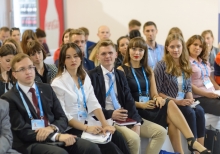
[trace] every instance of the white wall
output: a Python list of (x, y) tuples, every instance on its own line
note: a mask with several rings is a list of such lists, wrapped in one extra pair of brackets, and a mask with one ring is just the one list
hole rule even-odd
[(183, 32), (185, 40), (186, 40), (191, 36), (195, 34), (201, 34), (202, 31), (206, 29), (210, 29), (213, 31), (215, 39), (214, 45), (217, 46), (218, 26), (218, 0), (66, 0), (66, 28), (77, 28), (81, 26), (89, 27), (90, 33), (90, 40), (97, 41), (98, 39), (97, 35), (97, 30), (100, 25), (107, 25), (110, 27), (112, 36), (111, 35), (111, 39), (116, 42), (117, 38), (121, 36), (126, 34), (128, 30), (128, 22), (132, 19), (136, 19), (142, 22), (142, 26), (146, 21), (154, 21), (157, 25), (159, 31), (157, 37), (157, 42), (163, 44), (164, 44), (167, 34), (170, 28), (176, 26), (180, 28)]

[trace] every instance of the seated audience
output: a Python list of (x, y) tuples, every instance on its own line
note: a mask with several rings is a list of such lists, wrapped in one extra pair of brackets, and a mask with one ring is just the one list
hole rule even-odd
[[(62, 36), (62, 43), (60, 47), (61, 47), (65, 44), (69, 42), (69, 32), (73, 29), (69, 28), (65, 30)], [(60, 48), (58, 48), (54, 53), (53, 59), (56, 66), (58, 67), (58, 61), (60, 53)]]
[(14, 150), (10, 149), (12, 148), (12, 144), (13, 140), (12, 133), (10, 127), (11, 127), (9, 113), (9, 106), (7, 102), (1, 99), (0, 100), (0, 154), (20, 154)]
[(20, 35), (21, 37), (20, 29), (15, 27), (13, 27), (12, 29), (11, 27), (10, 33), (10, 37), (15, 40), (19, 45), (20, 43)]
[(137, 37), (141, 37), (141, 34), (139, 30), (133, 30), (129, 32), (129, 38), (131, 39)]
[(88, 40), (89, 36), (89, 30), (85, 27), (80, 27), (79, 29), (83, 30), (85, 34), (85, 40), (86, 42), (84, 56), (85, 58), (89, 58), (88, 53), (88, 48), (96, 43)]
[(83, 31), (80, 29), (75, 29), (71, 31), (70, 30), (69, 37), (69, 42), (77, 44), (80, 48), (82, 52), (83, 56), (83, 61), (82, 59), (83, 66), (85, 69), (87, 71), (95, 68), (94, 63), (88, 59), (84, 57), (85, 47), (85, 35), (84, 31)]
[[(147, 64), (148, 57), (147, 46), (145, 42), (141, 37), (136, 37), (138, 38), (131, 39), (128, 47), (128, 51), (125, 57), (124, 63), (121, 67), (117, 68), (121, 70), (125, 73), (131, 93), (135, 101), (135, 104), (139, 114), (145, 119), (151, 121), (160, 125), (166, 128), (168, 125), (168, 133), (175, 152), (184, 153), (181, 145), (181, 141), (178, 130), (180, 130), (190, 143), (190, 141), (195, 139), (184, 117), (173, 100), (166, 99), (166, 100), (159, 96), (157, 92), (154, 74), (151, 68)], [(203, 146), (199, 148), (204, 149)]]
[[(114, 133), (115, 129), (114, 126), (110, 126), (105, 119), (101, 107), (96, 98), (94, 92), (91, 82), (89, 77), (83, 69), (82, 62), (83, 58), (83, 53), (77, 45), (73, 43), (68, 43), (61, 48), (60, 56), (59, 60), (58, 75), (53, 81), (51, 85), (60, 102), (63, 109), (68, 119), (69, 127), (67, 133), (71, 134), (75, 134), (79, 137), (81, 136), (83, 131), (93, 134), (106, 133), (104, 132), (109, 131), (113, 134), (112, 138), (112, 142), (106, 144), (98, 144), (100, 149), (103, 154), (116, 154), (129, 153), (126, 142), (125, 142), (123, 137), (120, 133), (116, 132)], [(93, 115), (97, 117), (97, 118), (101, 123), (103, 127), (97, 126), (89, 126), (84, 123), (90, 119), (93, 119)], [(82, 116), (80, 119), (80, 114)], [(116, 141), (115, 144), (113, 142)]]
[[(97, 36), (99, 37), (99, 41), (105, 40), (109, 39), (111, 35), (110, 30), (108, 26), (103, 25), (99, 27), (98, 30)], [(88, 50), (88, 58), (92, 52), (93, 48), (95, 47), (97, 43), (95, 43), (95, 44), (89, 47)]]
[(11, 38), (6, 39), (3, 43), (3, 45), (8, 44), (12, 45), (15, 49), (17, 52), (18, 53), (22, 53), (23, 52), (21, 46), (20, 47), (20, 42), (18, 43), (13, 39)]
[(190, 60), (192, 68), (192, 72), (191, 79), (192, 86), (193, 96), (195, 99), (200, 101), (200, 104), (203, 108), (205, 112), (211, 114), (215, 115), (220, 116), (220, 100), (218, 99), (220, 95), (213, 92), (216, 90), (220, 90), (220, 87), (210, 76), (211, 69), (209, 63), (207, 59), (207, 45), (204, 40), (200, 35), (193, 35), (193, 36), (189, 38), (186, 44), (190, 55)]
[(146, 38), (146, 42), (148, 47), (148, 55), (149, 53), (148, 60), (148, 66), (149, 66), (153, 69), (154, 69), (157, 63), (158, 62), (163, 59), (162, 58), (164, 53), (164, 47), (161, 45), (157, 43), (156, 44), (156, 39), (157, 31), (158, 33), (157, 27), (155, 23), (151, 21), (149, 21), (145, 23), (143, 27), (143, 32)]
[[(81, 153), (88, 154), (95, 153), (99, 154), (101, 153), (97, 145), (86, 140), (84, 140), (73, 135), (64, 133), (68, 126), (68, 122), (64, 112), (61, 107), (60, 103), (50, 85), (48, 84), (34, 82), (35, 75), (33, 62), (30, 59), (28, 55), (21, 53), (15, 56), (11, 64), (13, 75), (17, 80), (16, 84), (11, 90), (4, 94), (1, 98), (9, 102), (9, 111), (11, 126), (13, 137), (13, 143), (12, 147), (23, 154), (43, 154), (47, 153), (60, 154), (77, 154)], [(58, 147), (58, 141), (65, 144), (65, 146)]]
[(53, 78), (56, 76), (57, 72), (57, 67), (53, 64), (48, 64), (44, 63), (44, 59), (46, 58), (46, 54), (44, 49), (43, 47), (38, 41), (34, 40), (27, 43), (27, 49), (25, 54), (29, 55), (35, 67), (35, 81), (40, 82), (46, 83), (50, 84)]
[(47, 56), (51, 56), (51, 54), (48, 46), (46, 42), (45, 43), (46, 38), (46, 34), (45, 31), (39, 28), (37, 28), (35, 33), (38, 41), (43, 45), (44, 51), (45, 51)]
[(116, 59), (115, 62), (115, 68), (117, 68), (117, 67), (122, 65), (125, 55), (126, 55), (127, 49), (129, 42), (129, 38), (127, 36), (124, 36), (120, 37), (117, 41), (118, 50), (117, 53), (118, 54)]
[(128, 117), (138, 122), (136, 125), (129, 127), (115, 125), (116, 129), (117, 130), (122, 133), (126, 140), (128, 144), (131, 154), (139, 154), (140, 142), (140, 136), (146, 138), (151, 138), (151, 139), (146, 148), (146, 154), (158, 154), (165, 140), (166, 136), (166, 129), (156, 124), (141, 118), (136, 109), (134, 99), (133, 99), (125, 76), (123, 72), (119, 70), (114, 68), (115, 59), (117, 55), (114, 44), (111, 40), (104, 40), (99, 43), (97, 56), (99, 61), (101, 65), (90, 71), (89, 75), (91, 79), (95, 94), (98, 100), (101, 105), (106, 119), (113, 118), (111, 119), (116, 120), (125, 121)]
[(4, 40), (10, 37), (10, 29), (7, 27), (1, 27), (0, 30), (0, 48), (3, 44)]
[(17, 53), (17, 52), (12, 45), (8, 44), (4, 45), (0, 48), (0, 80), (0, 96), (2, 95), (13, 87), (14, 81), (14, 79), (12, 75), (11, 68), (10, 64), (13, 58)]
[[(204, 145), (205, 127), (205, 123), (204, 110), (199, 104), (192, 108), (191, 106), (194, 102), (192, 93), (191, 80), (190, 78), (192, 73), (192, 69), (190, 65), (189, 59), (189, 55), (184, 41), (180, 34), (171, 34), (166, 38), (165, 44), (164, 57), (162, 61), (158, 62), (154, 70), (155, 78), (156, 82), (157, 90), (160, 96), (172, 100), (176, 103), (183, 114), (194, 136), (201, 145)], [(188, 140), (189, 145), (193, 146), (193, 140)], [(196, 149), (201, 152), (203, 149)]]
[(210, 64), (211, 69), (213, 70), (214, 68), (213, 69), (214, 65), (214, 63), (217, 53), (218, 55), (219, 50), (218, 48), (213, 46), (214, 41), (214, 37), (212, 31), (210, 30), (206, 30), (204, 31), (203, 31), (201, 35), (205, 41), (207, 48), (208, 52), (207, 50), (208, 54), (208, 61)]
[(37, 38), (35, 33), (31, 30), (25, 30), (22, 35), (21, 47), (24, 53), (27, 53), (26, 49), (27, 51), (27, 43), (31, 41), (36, 40), (37, 42)]

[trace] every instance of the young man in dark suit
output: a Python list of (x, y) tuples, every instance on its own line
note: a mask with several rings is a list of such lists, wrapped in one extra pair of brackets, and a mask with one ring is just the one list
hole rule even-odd
[(113, 118), (111, 119), (116, 120), (125, 121), (128, 117), (138, 122), (130, 128), (123, 126), (119, 126), (115, 125), (116, 129), (124, 136), (128, 144), (131, 154), (139, 154), (140, 140), (139, 136), (143, 137), (152, 138), (146, 149), (146, 153), (153, 154), (158, 154), (158, 146), (162, 146), (163, 142), (165, 141), (166, 135), (166, 130), (162, 127), (156, 124), (141, 118), (136, 109), (135, 104), (128, 85), (127, 80), (123, 72), (119, 70), (114, 68), (114, 63), (117, 56), (117, 52), (116, 52), (114, 44), (111, 40), (105, 40), (100, 42), (97, 48), (98, 52), (97, 57), (101, 65), (92, 70), (88, 73), (91, 79), (95, 94), (98, 100), (102, 107), (104, 115), (105, 115), (106, 119)]
[[(85, 38), (85, 34), (83, 30), (79, 29), (76, 29), (72, 30), (69, 34), (69, 42), (77, 44), (80, 48), (84, 55), (85, 49), (85, 45), (86, 41)], [(83, 60), (83, 64), (84, 68), (88, 71), (95, 68), (94, 62), (84, 57)]]
[[(94, 153), (101, 153), (97, 145), (88, 141), (78, 138), (77, 140), (76, 136), (68, 134), (64, 134), (64, 132), (67, 128), (68, 122), (64, 112), (61, 107), (60, 103), (50, 85), (41, 83), (34, 83), (35, 73), (33, 63), (27, 55), (22, 53), (15, 56), (11, 64), (13, 75), (17, 80), (16, 85), (9, 91), (2, 96), (2, 98), (9, 102), (9, 112), (13, 137), (13, 148), (22, 153), (33, 154), (44, 154), (48, 153), (59, 154), (65, 154), (72, 153), (70, 154), (87, 153), (85, 154)], [(64, 142), (65, 146), (59, 147), (50, 144), (57, 143), (59, 143), (54, 141)]]

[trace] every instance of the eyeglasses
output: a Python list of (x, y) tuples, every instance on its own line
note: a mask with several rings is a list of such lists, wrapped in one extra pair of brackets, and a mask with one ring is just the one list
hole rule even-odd
[(35, 66), (30, 66), (26, 68), (20, 68), (19, 70), (15, 71), (12, 72), (22, 72), (23, 73), (27, 71), (25, 70), (31, 71), (35, 69)]

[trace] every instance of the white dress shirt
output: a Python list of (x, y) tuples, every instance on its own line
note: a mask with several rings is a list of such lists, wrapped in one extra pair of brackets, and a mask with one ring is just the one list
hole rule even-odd
[[(78, 111), (86, 111), (83, 104), (83, 95), (80, 87), (79, 89), (78, 89), (71, 76), (65, 69), (61, 76), (54, 79), (51, 85), (58, 98), (65, 113), (69, 121), (73, 119), (77, 120), (84, 124), (85, 120), (79, 120), (78, 117)], [(94, 90), (90, 79), (88, 75), (86, 74), (83, 86), (86, 100), (87, 112), (88, 116), (86, 120), (91, 119), (93, 115), (94, 117), (93, 111), (99, 108), (101, 109), (101, 106), (98, 101), (94, 93)], [(77, 93), (79, 94), (80, 106), (80, 108), (78, 108), (78, 104), (77, 100), (78, 96)], [(72, 128), (70, 126), (67, 130)]]
[[(118, 101), (117, 87), (115, 79), (114, 68), (112, 72), (109, 71), (101, 65), (101, 67), (103, 74), (105, 84), (106, 92), (107, 93), (110, 87), (109, 82), (109, 76), (108, 78), (107, 73), (113, 73), (113, 77), (112, 79), (114, 82), (114, 91), (117, 99)], [(114, 110), (114, 107), (112, 101), (110, 93), (106, 98), (106, 105), (105, 109), (110, 110)], [(118, 102), (120, 109), (121, 107), (121, 106)]]

